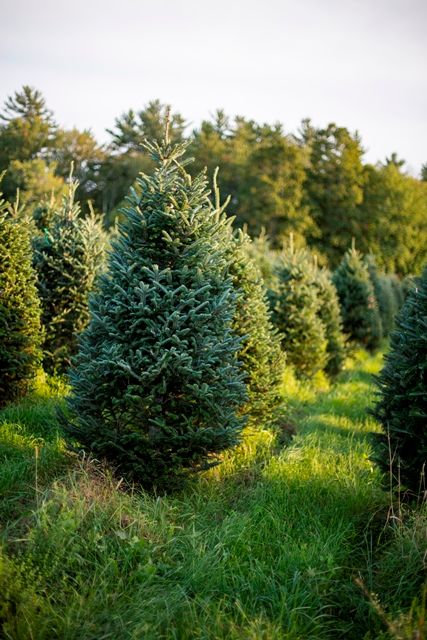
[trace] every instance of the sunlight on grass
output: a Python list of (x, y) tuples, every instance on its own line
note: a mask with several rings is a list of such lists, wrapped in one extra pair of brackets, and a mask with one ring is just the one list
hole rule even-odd
[[(65, 453), (55, 413), (66, 387), (60, 384), (53, 390), (44, 380), (32, 398), (1, 413), (0, 456), (4, 462), (0, 476), (0, 488), (4, 497), (0, 518), (4, 524), (0, 584), (9, 576), (20, 589), (13, 592), (3, 610), (4, 626), (11, 638), (65, 639), (133, 638), (247, 638), (260, 639), (361, 638), (371, 614), (365, 601), (354, 585), (352, 568), (364, 562), (367, 524), (386, 506), (387, 496), (380, 488), (380, 478), (370, 459), (369, 433), (378, 427), (365, 413), (372, 396), (369, 376), (380, 368), (380, 358), (358, 353), (334, 387), (320, 375), (309, 385), (288, 372), (283, 387), (291, 419), (298, 432), (286, 447), (278, 431), (246, 429), (241, 446), (223, 455), (222, 464), (197, 477), (175, 495), (158, 497), (128, 489), (98, 463), (74, 458)], [(40, 488), (34, 501), (35, 447), (40, 446)], [(25, 521), (18, 515), (18, 504), (24, 509)], [(20, 616), (20, 624), (14, 628), (16, 616)]]

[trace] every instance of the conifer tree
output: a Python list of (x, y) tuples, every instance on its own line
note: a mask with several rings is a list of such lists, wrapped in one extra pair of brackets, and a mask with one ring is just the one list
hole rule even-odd
[(170, 145), (167, 134), (162, 144), (146, 144), (157, 166), (152, 176), (142, 175), (138, 179), (138, 191), (131, 189), (119, 239), (114, 240), (107, 273), (100, 276), (98, 292), (92, 296), (90, 323), (83, 333), (71, 377), (72, 393), (68, 404), (73, 416), (66, 426), (66, 433), (98, 457), (108, 459), (125, 475), (148, 487), (172, 482), (186, 472), (200, 470), (215, 463), (220, 452), (238, 442), (244, 418), (238, 415), (246, 400), (242, 371), (237, 359), (240, 343), (232, 328), (236, 299), (229, 267), (229, 222), (221, 208), (212, 207), (204, 174), (192, 180), (184, 168), (185, 144)]
[(283, 401), (280, 391), (285, 365), (285, 360), (280, 343), (280, 337), (271, 322), (269, 304), (262, 276), (255, 261), (250, 257), (251, 240), (246, 233), (240, 231), (232, 237), (231, 256), (231, 271), (234, 288), (237, 294), (237, 303), (233, 326), (236, 333), (241, 339), (241, 345), (237, 359), (242, 363), (248, 395), (248, 401), (244, 408), (243, 413), (248, 415), (250, 423), (256, 425), (265, 425), (272, 421)]
[(391, 284), (394, 292), (396, 303), (399, 309), (400, 309), (415, 284), (415, 276), (407, 276), (400, 281), (394, 274), (390, 278)]
[(259, 236), (255, 237), (247, 246), (247, 252), (250, 259), (256, 263), (257, 267), (261, 274), (265, 286), (267, 290), (273, 288), (273, 283), (277, 278), (276, 274), (275, 274), (278, 252), (272, 249), (269, 238), (263, 230)]
[(420, 488), (426, 492), (427, 434), (426, 426), (427, 420), (427, 267), (416, 282), (396, 319), (396, 327), (391, 336), (390, 352), (386, 355), (385, 365), (377, 381), (379, 392), (379, 400), (374, 410), (374, 414), (381, 424), (384, 432), (380, 439), (377, 451), (378, 461), (382, 469), (386, 472), (392, 471), (395, 481), (418, 495)]
[(394, 293), (395, 301), (398, 309), (400, 309), (405, 301), (406, 297), (411, 289), (413, 284), (413, 280), (409, 277), (405, 278), (403, 283), (396, 274), (391, 274), (389, 277), (392, 288)]
[(374, 254), (369, 254), (365, 259), (365, 263), (368, 269), (370, 277), (378, 304), (383, 334), (385, 336), (389, 336), (394, 324), (394, 318), (398, 309), (398, 305), (393, 287), (392, 282), (389, 276), (380, 273), (377, 266)]
[(37, 295), (35, 274), (31, 262), (31, 249), (28, 225), (14, 212), (12, 207), (0, 195), (0, 406), (17, 399), (27, 392), (37, 372), (41, 355), (40, 305)]
[(342, 369), (344, 364), (346, 353), (345, 336), (343, 330), (343, 325), (337, 291), (332, 281), (330, 273), (326, 268), (318, 269), (315, 274), (315, 282), (318, 292), (318, 297), (320, 302), (318, 315), (324, 327), (327, 344), (326, 350), (327, 356), (327, 361), (325, 367), (326, 373), (331, 376), (336, 376)]
[(320, 317), (320, 300), (315, 282), (316, 278), (315, 267), (312, 257), (305, 249), (294, 249), (292, 237), (288, 247), (284, 248), (278, 257), (275, 269), (275, 276), (269, 294), (273, 322), (280, 333), (287, 361), (295, 367), (297, 373), (304, 376), (312, 376), (318, 371), (324, 368), (328, 359), (327, 352), (327, 340), (325, 328)]
[(372, 350), (378, 347), (382, 337), (381, 319), (379, 314), (378, 305), (367, 267), (363, 262), (363, 258), (353, 245), (346, 253), (333, 275), (333, 281), (337, 290), (341, 308), (344, 332), (349, 335), (352, 340)]
[(70, 179), (68, 194), (64, 196), (60, 207), (53, 211), (51, 224), (43, 234), (34, 238), (34, 262), (38, 276), (38, 288), (42, 306), (42, 322), (44, 329), (44, 367), (50, 373), (64, 373), (69, 366), (71, 358), (77, 350), (77, 340), (79, 334), (87, 324), (89, 316), (88, 305), (88, 297), (94, 286), (96, 277), (103, 267), (105, 259), (106, 237), (101, 221), (92, 213), (84, 218), (80, 217), (81, 212), (79, 203), (75, 202), (75, 193), (79, 183)]

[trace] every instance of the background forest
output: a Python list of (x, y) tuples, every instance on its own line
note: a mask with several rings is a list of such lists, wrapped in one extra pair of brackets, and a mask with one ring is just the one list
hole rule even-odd
[[(280, 123), (258, 123), (241, 116), (230, 118), (220, 109), (193, 131), (183, 115), (171, 110), (171, 137), (174, 142), (188, 140), (193, 161), (187, 170), (194, 175), (207, 166), (209, 176), (220, 166), (218, 181), (222, 194), (231, 196), (229, 212), (236, 217), (236, 225), (247, 228), (250, 235), (257, 236), (264, 229), (274, 247), (279, 247), (292, 231), (297, 244), (306, 244), (316, 252), (320, 263), (335, 268), (353, 239), (363, 253), (374, 253), (381, 268), (402, 276), (420, 272), (427, 255), (427, 165), (423, 166), (419, 179), (405, 173), (405, 162), (394, 153), (375, 165), (364, 162), (363, 142), (359, 134), (333, 123), (317, 128), (307, 119), (302, 121), (299, 132), (288, 133)], [(152, 161), (142, 147), (144, 139), (162, 139), (168, 106), (155, 99), (140, 108), (119, 115), (108, 131), (109, 142), (100, 146), (90, 130), (67, 129), (61, 128), (39, 90), (25, 86), (4, 102), (0, 117), (0, 171), (8, 170), (1, 185), (6, 199), (14, 200), (18, 189), (20, 204), (31, 210), (40, 230), (46, 226), (55, 201), (66, 191), (72, 161), (74, 176), (80, 182), (75, 196), (85, 216), (91, 206), (103, 216), (105, 228), (111, 227), (118, 216), (126, 195), (140, 172), (152, 170)]]

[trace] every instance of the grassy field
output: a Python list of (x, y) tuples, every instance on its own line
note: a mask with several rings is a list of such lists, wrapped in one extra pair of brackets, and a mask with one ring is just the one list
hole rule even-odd
[[(290, 374), (284, 382), (283, 396), (288, 404), (289, 423), (276, 433), (268, 431), (247, 432), (242, 446), (225, 456), (221, 465), (200, 476), (172, 496), (152, 496), (127, 488), (97, 462), (67, 453), (57, 425), (56, 412), (66, 388), (41, 381), (31, 398), (0, 413), (0, 514), (1, 536), (0, 575), (0, 626), (5, 639), (128, 640), (168, 638), (187, 639), (335, 639), (422, 638), (423, 615), (422, 588), (425, 561), (427, 513), (424, 505), (390, 511), (390, 496), (381, 488), (381, 478), (371, 460), (370, 433), (379, 429), (366, 412), (373, 398), (371, 374), (379, 370), (382, 355), (371, 356), (359, 351), (333, 387), (321, 378), (311, 385), (297, 383)], [(296, 433), (289, 443), (289, 433), (295, 428)]]

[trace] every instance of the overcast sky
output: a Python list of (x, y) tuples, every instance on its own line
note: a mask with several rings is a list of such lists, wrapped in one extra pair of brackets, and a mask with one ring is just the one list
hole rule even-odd
[(60, 124), (67, 127), (91, 128), (101, 142), (109, 139), (104, 128), (112, 126), (115, 117), (130, 108), (140, 108), (154, 98), (170, 103), (195, 127), (218, 107), (232, 115), (238, 114), (264, 122), (282, 121), (287, 132), (296, 131), (302, 118), (310, 117), (315, 125), (323, 126), (332, 121), (360, 132), (368, 160), (374, 163), (395, 151), (406, 160), (410, 172), (417, 172), (427, 159), (427, 0), (12, 0), (2, 0), (0, 29), (0, 102), (25, 83), (41, 90)]

